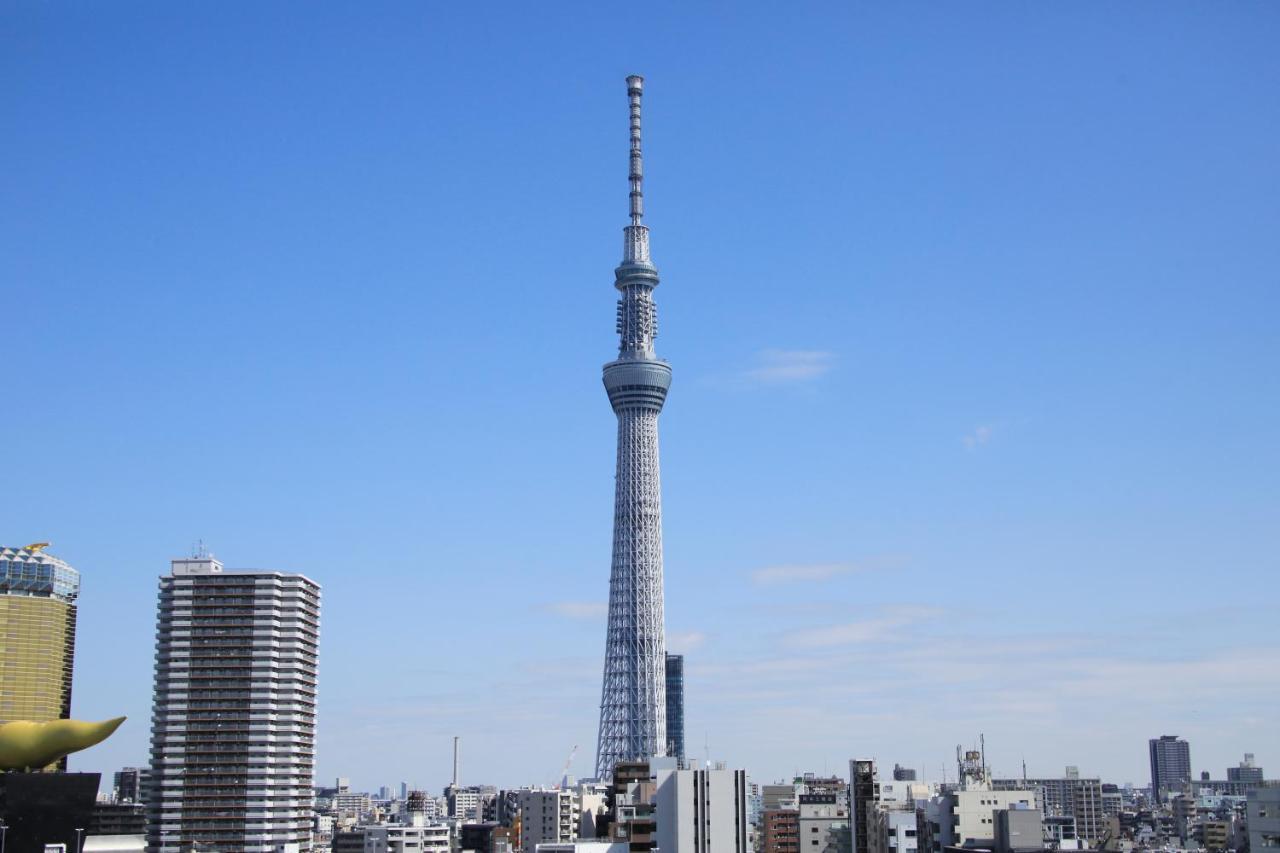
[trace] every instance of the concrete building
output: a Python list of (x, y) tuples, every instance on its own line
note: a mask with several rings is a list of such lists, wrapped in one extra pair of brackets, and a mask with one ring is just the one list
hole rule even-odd
[(1248, 823), (1249, 831), (1249, 853), (1274, 853), (1280, 849), (1280, 788), (1253, 788), (1245, 801), (1245, 819)]
[(868, 853), (915, 853), (918, 848), (918, 818), (914, 805), (902, 804), (885, 804), (877, 807), (872, 811), (867, 833), (868, 843)]
[(1074, 817), (1068, 816), (1044, 816), (1042, 820), (1044, 843), (1052, 849), (1059, 850), (1078, 850), (1080, 846)]
[(799, 799), (799, 837), (801, 853), (848, 853), (852, 850), (849, 813), (834, 794), (800, 794)]
[(939, 853), (946, 847), (972, 846), (989, 848), (995, 844), (994, 814), (997, 810), (1014, 808), (1039, 809), (1036, 792), (1030, 790), (1016, 791), (998, 791), (987, 789), (956, 790), (933, 798), (924, 807), (922, 828), (926, 834), (924, 849)]
[(761, 811), (773, 811), (785, 809), (796, 809), (798, 805), (798, 796), (800, 792), (796, 784), (777, 783), (760, 785)]
[(1189, 790), (1191, 778), (1191, 768), (1188, 742), (1173, 735), (1164, 735), (1149, 741), (1149, 754), (1151, 773), (1151, 784), (1153, 797), (1159, 802), (1165, 800), (1169, 794)]
[[(43, 722), (70, 717), (80, 574), (67, 563), (45, 552), (46, 542), (21, 547), (0, 547), (0, 724), (18, 720)], [(65, 770), (66, 762), (64, 758), (57, 766)]]
[(173, 560), (171, 574), (160, 579), (151, 752), (152, 787), (148, 805), (148, 848), (155, 853), (177, 853), (197, 845), (255, 853), (304, 853), (312, 848), (313, 780), (320, 586), (303, 575), (261, 570), (228, 570), (210, 556)]
[(577, 838), (580, 816), (576, 799), (573, 792), (556, 789), (528, 788), (517, 791), (517, 804), (520, 830), (519, 849), (522, 853), (534, 853), (539, 844), (557, 844), (574, 842)]
[(1210, 853), (1223, 853), (1232, 847), (1234, 835), (1234, 826), (1231, 820), (1205, 820), (1201, 825), (1203, 846)]
[(683, 762), (685, 758), (684, 703), (684, 682), (683, 655), (667, 653), (666, 658), (665, 676), (666, 682), (666, 699), (667, 719), (666, 723), (667, 755)]
[(894, 781), (914, 781), (917, 777), (917, 773), (915, 769), (903, 767), (895, 763), (893, 774)]
[(747, 818), (747, 792), (746, 771), (724, 769), (722, 765), (712, 769), (688, 769), (681, 767), (674, 758), (654, 757), (650, 763), (652, 777), (656, 845), (662, 853), (749, 853), (749, 824)]
[(1193, 830), (1198, 818), (1198, 807), (1196, 799), (1191, 794), (1176, 794), (1171, 799), (1170, 803), (1176, 834), (1185, 848), (1193, 837)]
[(1238, 766), (1227, 769), (1227, 780), (1231, 782), (1262, 784), (1264, 780), (1263, 769), (1255, 765), (1253, 753), (1245, 753), (1244, 758)]
[(1099, 778), (1081, 778), (1077, 768), (1069, 767), (1062, 778), (994, 779), (991, 786), (996, 790), (1033, 790), (1037, 792), (1044, 816), (1074, 816), (1081, 839), (1092, 844), (1102, 838), (1105, 831), (1106, 806), (1104, 801), (1103, 786)]
[(1042, 815), (1040, 809), (1008, 808), (994, 811), (994, 845), (995, 853), (1025, 853), (1042, 850), (1044, 846)]

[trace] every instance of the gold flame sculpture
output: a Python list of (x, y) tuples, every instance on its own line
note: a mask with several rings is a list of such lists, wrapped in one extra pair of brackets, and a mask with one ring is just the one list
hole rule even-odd
[(127, 718), (122, 716), (101, 722), (90, 722), (62, 719), (39, 723), (24, 721), (14, 721), (0, 725), (0, 770), (30, 770), (43, 768), (74, 752), (96, 745), (111, 735)]

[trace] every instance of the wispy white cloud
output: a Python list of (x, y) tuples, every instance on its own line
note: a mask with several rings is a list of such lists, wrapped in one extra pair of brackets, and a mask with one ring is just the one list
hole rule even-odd
[(703, 645), (707, 639), (707, 634), (697, 631), (690, 631), (686, 632), (667, 632), (666, 641), (667, 650), (673, 653), (682, 654), (690, 652)]
[(555, 602), (544, 605), (544, 609), (557, 615), (572, 619), (591, 620), (597, 620), (603, 618), (607, 612), (607, 603), (601, 602), (563, 601), (565, 602)]
[(793, 647), (814, 648), (852, 645), (875, 642), (886, 639), (906, 628), (937, 617), (943, 612), (937, 608), (913, 606), (885, 608), (879, 616), (847, 623), (797, 631), (785, 637), (786, 644)]
[(745, 371), (741, 377), (754, 384), (794, 384), (810, 382), (829, 372), (834, 365), (834, 353), (820, 350), (800, 350), (766, 349), (757, 353), (755, 366)]
[(844, 575), (890, 568), (900, 565), (904, 560), (900, 557), (881, 557), (862, 561), (803, 564), (787, 564), (765, 567), (751, 571), (752, 581), (758, 585), (770, 585), (809, 581), (824, 581)]
[(969, 433), (962, 437), (961, 441), (967, 450), (972, 451), (988, 443), (992, 437), (993, 433), (993, 428), (989, 425), (978, 425)]

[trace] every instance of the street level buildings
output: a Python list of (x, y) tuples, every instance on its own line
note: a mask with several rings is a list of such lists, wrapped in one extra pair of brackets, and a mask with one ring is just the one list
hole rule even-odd
[(268, 853), (303, 853), (312, 849), (312, 810), (320, 587), (303, 575), (273, 571), (225, 569), (220, 561), (204, 555), (173, 561), (171, 574), (160, 579), (151, 755), (152, 790), (148, 805), (148, 849), (156, 853), (202, 848)]
[(596, 778), (607, 780), (617, 762), (665, 755), (667, 748), (665, 680), (666, 676), (661, 495), (659, 468), (658, 421), (671, 381), (671, 367), (656, 356), (657, 315), (652, 293), (660, 281), (650, 257), (648, 228), (643, 223), (641, 124), (642, 77), (626, 78), (630, 109), (630, 224), (624, 228), (623, 260), (615, 271), (615, 286), (620, 295), (617, 305), (618, 357), (604, 366), (603, 379), (617, 422), (614, 527), (604, 670), (603, 674), (596, 763)]
[[(0, 547), (0, 724), (17, 720), (44, 722), (70, 717), (78, 599), (80, 589), (80, 574), (64, 561), (45, 552), (46, 542), (21, 547)], [(65, 768), (65, 758), (59, 765)]]

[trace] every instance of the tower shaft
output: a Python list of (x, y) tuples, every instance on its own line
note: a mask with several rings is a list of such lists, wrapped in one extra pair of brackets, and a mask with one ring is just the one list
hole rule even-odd
[(615, 286), (619, 291), (617, 329), (619, 336), (619, 357), (604, 366), (604, 383), (618, 422), (612, 564), (596, 770), (598, 778), (607, 778), (618, 761), (643, 759), (666, 753), (665, 646), (663, 603), (663, 568), (658, 421), (671, 381), (671, 367), (653, 353), (658, 324), (652, 294), (659, 277), (649, 257), (648, 228), (641, 223), (643, 214), (640, 106), (642, 78), (627, 78), (630, 107), (630, 224), (624, 228), (623, 261), (615, 272)]

